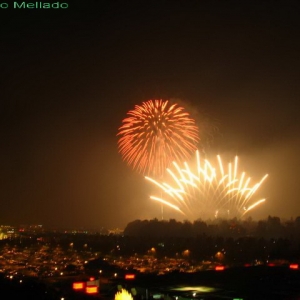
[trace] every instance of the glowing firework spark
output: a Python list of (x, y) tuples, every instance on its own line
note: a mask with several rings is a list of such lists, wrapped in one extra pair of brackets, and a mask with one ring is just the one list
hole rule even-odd
[(115, 300), (133, 300), (133, 297), (132, 296), (127, 290), (123, 289), (122, 290), (116, 293), (115, 296)]
[(169, 101), (157, 100), (150, 100), (139, 105), (136, 105), (134, 110), (127, 112), (128, 117), (123, 120), (122, 125), (119, 129), (118, 135), (120, 138), (118, 142), (119, 150), (124, 160), (135, 169), (144, 174), (151, 174), (155, 176), (161, 176), (173, 160), (180, 160), (187, 159), (197, 148), (197, 144), (199, 140), (198, 133), (198, 129), (194, 121), (184, 109), (176, 104), (170, 104)]
[(250, 186), (250, 177), (246, 178), (245, 171), (238, 175), (238, 157), (235, 157), (234, 163), (229, 163), (226, 171), (224, 167), (220, 156), (217, 156), (218, 164), (218, 168), (213, 167), (211, 163), (205, 159), (202, 162), (198, 151), (196, 151), (196, 171), (192, 172), (188, 164), (184, 163), (184, 167), (180, 168), (177, 163), (173, 162), (174, 170), (166, 169), (175, 185), (172, 185), (164, 182), (160, 183), (149, 177), (144, 177), (158, 187), (165, 196), (160, 198), (153, 196), (149, 197), (182, 213), (190, 219), (220, 217), (240, 217), (242, 216), (265, 201), (265, 199), (253, 200), (253, 195), (269, 175), (265, 175), (257, 184)]

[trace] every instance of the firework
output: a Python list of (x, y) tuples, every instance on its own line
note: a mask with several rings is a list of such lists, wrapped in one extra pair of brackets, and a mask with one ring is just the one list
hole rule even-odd
[(191, 168), (187, 163), (183, 163), (183, 167), (180, 167), (177, 163), (173, 162), (173, 169), (167, 169), (172, 184), (165, 182), (161, 183), (149, 177), (145, 178), (159, 188), (163, 196), (160, 197), (150, 196), (151, 199), (159, 202), (185, 215), (188, 219), (195, 220), (199, 218), (226, 217), (241, 217), (254, 208), (263, 203), (265, 199), (254, 200), (254, 195), (268, 175), (267, 174), (258, 182), (252, 185), (250, 177), (247, 177), (245, 172), (238, 173), (238, 157), (235, 157), (234, 163), (229, 163), (227, 168), (224, 167), (220, 156), (217, 156), (217, 163), (218, 167), (216, 168), (205, 158), (202, 162), (198, 151), (196, 151), (196, 164)]
[(118, 143), (119, 151), (126, 162), (136, 170), (143, 174), (152, 175), (160, 178), (173, 160), (183, 160), (188, 158), (197, 148), (197, 144), (199, 140), (198, 133), (198, 128), (194, 121), (184, 109), (176, 104), (172, 104), (167, 100), (150, 100), (139, 105), (136, 105), (134, 110), (131, 110), (127, 113), (128, 117), (124, 119), (118, 133), (119, 138)]
[(123, 289), (120, 291), (118, 291), (115, 295), (115, 300), (133, 300), (133, 297), (132, 296), (127, 290)]

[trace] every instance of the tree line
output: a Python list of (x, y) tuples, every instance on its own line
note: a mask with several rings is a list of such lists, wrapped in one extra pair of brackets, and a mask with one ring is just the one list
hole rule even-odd
[(268, 216), (268, 219), (255, 221), (250, 217), (247, 219), (243, 220), (235, 218), (231, 219), (217, 219), (204, 221), (200, 219), (193, 222), (187, 221), (178, 221), (174, 219), (167, 220), (160, 220), (156, 219), (148, 220), (136, 220), (128, 223), (124, 230), (124, 236), (141, 237), (195, 237), (203, 235), (213, 237), (217, 236), (238, 238), (247, 236), (268, 238), (283, 238), (296, 239), (300, 238), (300, 216), (294, 219), (283, 221), (277, 216)]

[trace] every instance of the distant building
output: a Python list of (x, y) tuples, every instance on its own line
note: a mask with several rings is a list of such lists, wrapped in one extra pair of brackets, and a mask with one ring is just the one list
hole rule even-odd
[(124, 230), (122, 229), (117, 228), (115, 229), (110, 229), (108, 230), (109, 234), (119, 235), (123, 234)]
[(7, 238), (12, 238), (16, 237), (16, 231), (15, 227), (10, 226), (6, 225), (1, 225), (0, 228), (0, 240), (9, 239)]

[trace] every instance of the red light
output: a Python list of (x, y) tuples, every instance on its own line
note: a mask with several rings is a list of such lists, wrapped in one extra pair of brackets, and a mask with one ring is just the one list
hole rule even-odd
[(273, 263), (269, 263), (268, 266), (270, 267), (274, 267), (276, 265)]
[(74, 282), (73, 285), (73, 289), (75, 290), (79, 290), (84, 288), (84, 283), (82, 282)]
[(86, 293), (89, 294), (94, 294), (98, 293), (98, 287), (96, 286), (87, 286), (86, 289)]
[(290, 264), (289, 268), (292, 269), (298, 269), (299, 267), (299, 265), (297, 264)]
[(244, 265), (246, 267), (250, 267), (252, 265), (248, 263)]
[(96, 279), (94, 277), (89, 277), (91, 278), (88, 280), (93, 281)]
[(126, 274), (125, 277), (125, 279), (132, 280), (130, 279), (135, 279), (135, 274)]
[(225, 270), (225, 267), (223, 266), (216, 266), (215, 269), (217, 271), (221, 271)]

